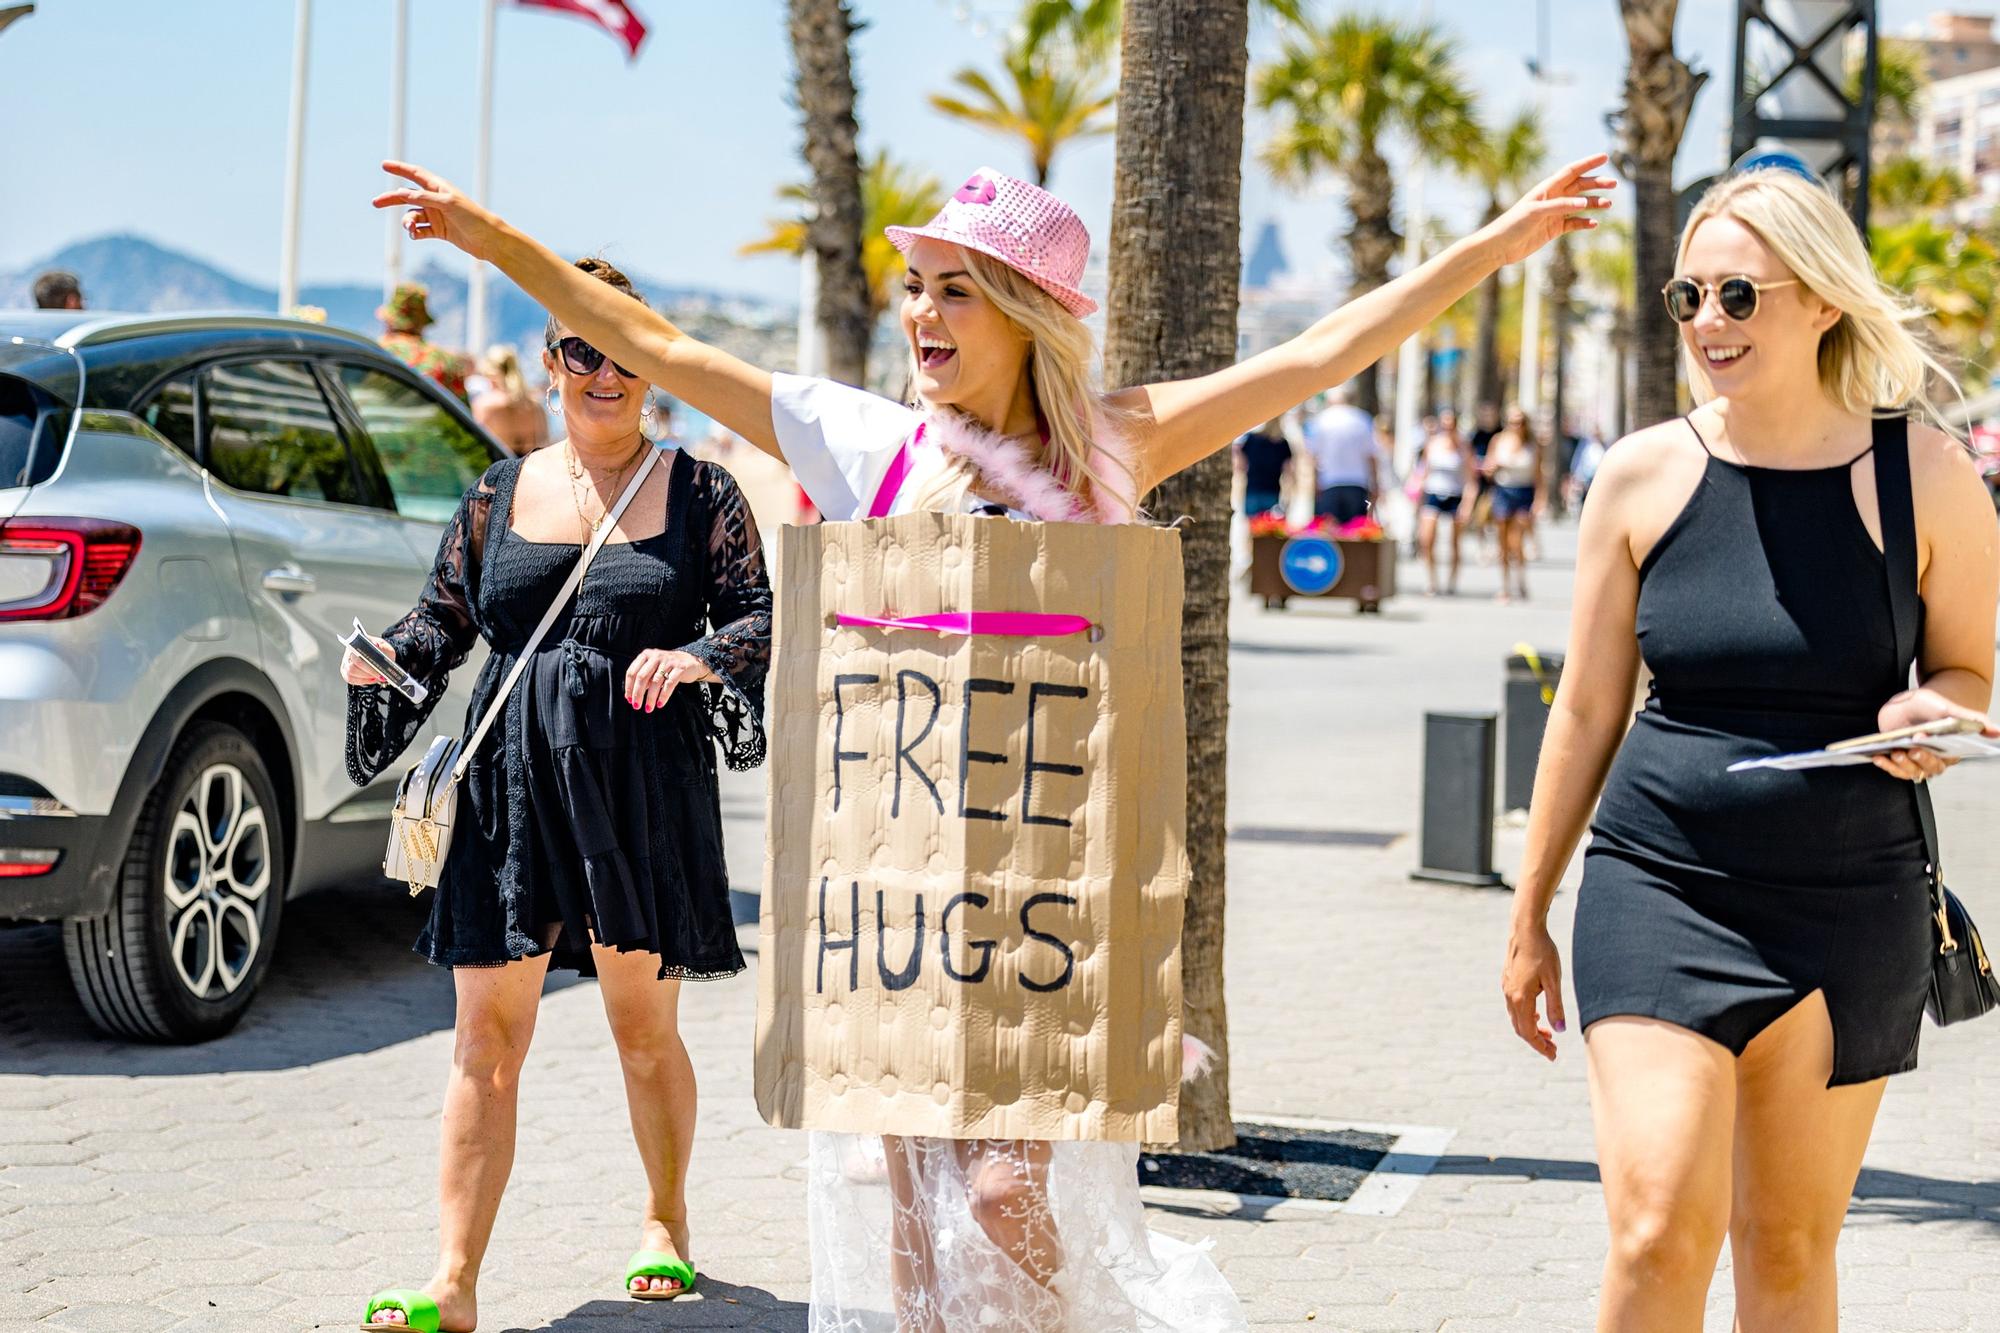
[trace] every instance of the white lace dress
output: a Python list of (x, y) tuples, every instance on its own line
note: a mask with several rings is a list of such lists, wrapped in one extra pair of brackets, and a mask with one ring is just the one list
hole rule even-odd
[[(813, 1272), (812, 1333), (1021, 1333), (1226, 1333), (1246, 1327), (1240, 1303), (1202, 1247), (1149, 1231), (1138, 1189), (1138, 1144), (1102, 1141), (968, 1140), (810, 1133), (808, 1200)], [(863, 516), (920, 415), (910, 408), (846, 386), (782, 374), (773, 377), (773, 428), (787, 460), (822, 515), (835, 520)], [(923, 487), (924, 460), (917, 459), (891, 512), (903, 513)]]

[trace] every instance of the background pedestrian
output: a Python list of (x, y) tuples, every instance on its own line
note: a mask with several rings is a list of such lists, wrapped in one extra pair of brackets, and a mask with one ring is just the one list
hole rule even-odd
[(38, 275), (33, 282), (32, 292), (36, 307), (42, 309), (84, 310), (85, 306), (80, 280), (75, 274), (66, 270), (51, 270)]
[[(535, 396), (529, 388), (514, 349), (502, 344), (489, 348), (479, 367), (482, 384), (470, 402), (473, 418), (513, 455), (524, 455), (548, 444), (548, 422), (543, 399)], [(550, 385), (548, 401), (552, 402), (556, 386)]]

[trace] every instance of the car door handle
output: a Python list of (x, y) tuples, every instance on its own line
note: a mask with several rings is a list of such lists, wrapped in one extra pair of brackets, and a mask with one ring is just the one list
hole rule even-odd
[(315, 591), (317, 578), (293, 565), (287, 565), (265, 571), (262, 577), (262, 586), (267, 590), (282, 594), (303, 594)]

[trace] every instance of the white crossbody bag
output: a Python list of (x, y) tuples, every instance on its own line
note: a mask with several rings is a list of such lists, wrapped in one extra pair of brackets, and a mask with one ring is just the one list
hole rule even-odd
[(582, 553), (581, 558), (541, 620), (474, 730), (462, 741), (449, 737), (435, 737), (423, 758), (406, 773), (397, 790), (383, 872), (389, 878), (407, 883), (412, 897), (439, 882), (453, 832), (458, 785), (483, 740), (524, 673), (542, 639), (580, 585), (589, 566), (661, 455), (654, 447)]

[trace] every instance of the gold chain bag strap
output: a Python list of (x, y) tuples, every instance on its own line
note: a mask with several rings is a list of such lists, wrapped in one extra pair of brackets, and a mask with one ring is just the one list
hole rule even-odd
[(458, 786), (475, 753), (520, 680), (539, 645), (581, 583), (588, 568), (658, 460), (661, 450), (649, 446), (647, 456), (582, 554), (580, 560), (552, 602), (472, 733), (463, 742), (451, 737), (435, 737), (425, 755), (403, 778), (397, 790), (383, 872), (388, 878), (407, 883), (412, 897), (439, 883), (453, 833)]

